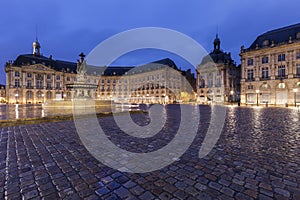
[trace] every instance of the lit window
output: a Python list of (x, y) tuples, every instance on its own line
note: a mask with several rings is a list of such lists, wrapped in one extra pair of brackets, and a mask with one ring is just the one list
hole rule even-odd
[(279, 83), (278, 86), (278, 88), (283, 89), (285, 88), (285, 83)]
[(268, 84), (263, 84), (262, 87), (262, 89), (268, 89), (269, 85), (268, 87)]
[(278, 57), (278, 61), (285, 61), (285, 54), (279, 54)]
[(266, 56), (262, 58), (262, 64), (268, 63), (268, 57)]
[(252, 66), (253, 64), (253, 59), (248, 59), (247, 64), (249, 65), (247, 66)]

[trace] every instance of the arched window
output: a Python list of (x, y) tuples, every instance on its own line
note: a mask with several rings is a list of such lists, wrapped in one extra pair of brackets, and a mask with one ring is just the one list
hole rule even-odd
[(284, 89), (285, 87), (285, 83), (279, 83), (278, 86), (279, 89)]

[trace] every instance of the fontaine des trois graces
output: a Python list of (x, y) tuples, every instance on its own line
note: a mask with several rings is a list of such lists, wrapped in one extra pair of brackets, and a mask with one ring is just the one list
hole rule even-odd
[(74, 90), (74, 98), (85, 99), (89, 98), (90, 99), (92, 98), (92, 94), (95, 93), (96, 89), (97, 89), (97, 85), (87, 83), (87, 65), (85, 60), (84, 59), (85, 55), (82, 53), (78, 56), (80, 56), (80, 60), (78, 60), (77, 67), (77, 81), (73, 84), (68, 84), (66, 87)]

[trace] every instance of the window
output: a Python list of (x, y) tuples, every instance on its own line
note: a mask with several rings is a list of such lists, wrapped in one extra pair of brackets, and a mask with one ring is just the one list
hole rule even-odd
[(264, 40), (263, 42), (263, 46), (268, 46), (269, 44), (269, 40)]
[(31, 73), (27, 73), (27, 77), (30, 78), (32, 77), (32, 74)]
[(262, 58), (262, 64), (268, 63), (268, 57), (266, 56)]
[(300, 33), (299, 31), (296, 35), (296, 39), (300, 39)]
[(32, 87), (32, 84), (31, 80), (27, 80), (27, 87), (30, 88)]
[(203, 79), (201, 79), (200, 84), (200, 88), (204, 88), (205, 86), (205, 80)]
[(36, 87), (40, 89), (41, 87), (42, 89), (42, 80), (38, 79), (36, 81)]
[(278, 88), (283, 89), (285, 88), (285, 83), (279, 83), (278, 86)]
[(15, 77), (20, 77), (20, 72), (19, 71), (15, 71)]
[(56, 78), (56, 80), (60, 80), (60, 75), (57, 75)]
[(297, 64), (296, 67), (296, 76), (299, 77), (300, 77), (300, 64)]
[(47, 74), (47, 79), (51, 79), (51, 75), (49, 74)]
[(247, 66), (252, 66), (253, 64), (253, 59), (248, 59), (247, 64), (249, 65)]
[(249, 80), (253, 80), (254, 78), (254, 70), (253, 69), (249, 69), (247, 72), (247, 79)]
[(248, 85), (248, 89), (251, 90), (253, 90), (253, 85)]
[(266, 68), (262, 68), (262, 76), (263, 80), (264, 78), (268, 78), (269, 76), (269, 72), (268, 67), (264, 67)]
[(47, 82), (47, 89), (51, 89), (52, 85), (51, 82)]
[(262, 89), (268, 89), (269, 88), (268, 83), (267, 85), (266, 83), (262, 85)]
[(280, 66), (278, 66), (278, 76), (281, 77), (285, 77), (285, 70), (286, 70), (284, 65)]
[(213, 76), (211, 72), (208, 76), (208, 87), (213, 87)]
[(60, 89), (60, 82), (56, 82), (56, 89)]
[(70, 81), (70, 77), (67, 77), (67, 81)]
[(104, 84), (104, 80), (102, 79), (101, 83), (102, 81), (102, 84)]
[(20, 80), (19, 79), (15, 79), (15, 87), (20, 87)]
[(221, 85), (221, 78), (219, 76), (216, 80), (216, 87), (220, 87)]
[(296, 53), (296, 59), (300, 59), (300, 51), (299, 51), (297, 52)]
[(279, 54), (278, 57), (278, 61), (285, 61), (285, 54)]

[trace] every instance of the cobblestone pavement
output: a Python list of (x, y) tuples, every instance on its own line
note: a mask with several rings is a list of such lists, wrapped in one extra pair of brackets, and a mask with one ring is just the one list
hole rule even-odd
[[(120, 199), (247, 199), (300, 199), (300, 127), (299, 122), (300, 112), (292, 109), (280, 108), (264, 108), (258, 109), (252, 108), (228, 107), (226, 122), (221, 137), (212, 152), (202, 160), (197, 155), (209, 124), (210, 106), (200, 106), (201, 116), (198, 134), (188, 151), (177, 161), (163, 169), (148, 173), (138, 174), (122, 173), (105, 166), (90, 155), (79, 140), (75, 127), (72, 121), (0, 128), (0, 199)], [(116, 126), (112, 117), (101, 118), (99, 121), (115, 144), (134, 152), (146, 152), (158, 149), (169, 142), (173, 137), (178, 127), (178, 105), (167, 105), (168, 122), (161, 133), (151, 138), (143, 139), (137, 139), (121, 133)], [(139, 124), (145, 124), (149, 120), (146, 114), (138, 114), (131, 117)]]

